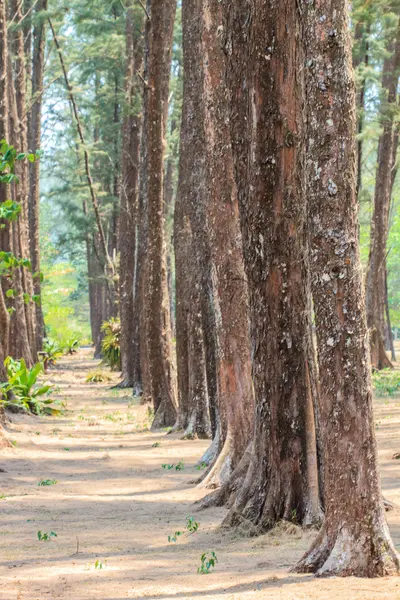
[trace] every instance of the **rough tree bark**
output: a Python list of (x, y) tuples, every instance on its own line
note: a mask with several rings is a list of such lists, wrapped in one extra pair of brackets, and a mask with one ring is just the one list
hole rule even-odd
[(391, 198), (395, 133), (394, 118), (400, 70), (400, 19), (399, 21), (397, 37), (391, 56), (384, 61), (382, 81), (383, 95), (380, 108), (381, 123), (383, 130), (379, 140), (378, 155), (378, 162), (376, 174), (374, 209), (371, 226), (371, 232), (370, 251), (366, 287), (366, 297), (367, 321), (370, 333), (371, 357), (372, 366), (376, 369), (391, 368), (392, 364), (386, 354), (384, 341), (385, 321), (385, 283), (387, 242), (389, 231), (389, 218)]
[[(242, 242), (240, 229), (237, 190), (234, 178), (232, 149), (230, 144), (229, 115), (225, 81), (225, 57), (221, 46), (220, 35), (223, 17), (221, 4), (212, 0), (204, 0), (199, 20), (202, 24), (202, 45), (200, 49), (202, 63), (197, 66), (198, 70), (204, 69), (203, 80), (206, 186), (206, 199), (205, 212), (211, 252), (211, 261), (213, 268), (216, 318), (218, 403), (221, 426), (221, 451), (216, 462), (204, 480), (202, 485), (213, 486), (228, 483), (232, 486), (231, 475), (240, 462), (243, 473), (243, 457), (248, 457), (246, 450), (252, 438), (254, 421), (254, 402), (250, 348), (249, 302), (244, 267)], [(223, 503), (228, 496), (221, 492), (218, 496), (218, 502)]]
[(320, 575), (382, 576), (399, 570), (399, 561), (386, 524), (379, 479), (373, 417), (369, 352), (358, 238), (356, 186), (356, 134), (355, 89), (351, 63), (351, 43), (348, 27), (349, 16), (347, 0), (321, 0), (315, 5), (304, 5), (308, 122), (307, 173), (309, 208), (309, 222), (312, 247), (311, 267), (321, 384), (320, 411), (324, 450), (325, 521), (319, 535), (295, 570), (302, 572), (316, 572)]
[(127, 5), (126, 22), (126, 53), (127, 57), (125, 91), (126, 97), (125, 116), (123, 126), (122, 170), (119, 241), (120, 251), (120, 303), (122, 378), (121, 387), (132, 387), (137, 385), (137, 347), (135, 338), (138, 332), (135, 326), (134, 311), (134, 296), (138, 218), (138, 187), (141, 129), (142, 121), (140, 110), (141, 91), (139, 87), (138, 74), (142, 66), (143, 54), (142, 36), (143, 18), (140, 24), (135, 21), (135, 13), (132, 2)]
[[(29, 148), (33, 153), (41, 149), (41, 129), (44, 62), (46, 27), (42, 13), (47, 10), (47, 0), (42, 0), (35, 6), (35, 23), (33, 29), (32, 91), (32, 106), (29, 117)], [(30, 164), (29, 183), (29, 224), (30, 254), (33, 273), (40, 273), (39, 223), (40, 204), (40, 160)], [(37, 349), (41, 350), (45, 333), (42, 305), (40, 301), (36, 306), (36, 331)], [(34, 294), (41, 298), (41, 278), (37, 275), (34, 279)]]
[(307, 245), (306, 198), (304, 186), (303, 73), (304, 58), (300, 43), (302, 34), (297, 1), (284, 0), (278, 4), (273, 0), (252, 0), (225, 2), (226, 31), (222, 30), (228, 66), (228, 80), (231, 96), (231, 132), (243, 238), (245, 265), (249, 284), (253, 367), (256, 407), (254, 447), (246, 477), (226, 520), (226, 524), (249, 522), (250, 529), (257, 531), (268, 529), (281, 519), (292, 520), (301, 524), (319, 521), (318, 482), (314, 447), (312, 454), (307, 444), (309, 425), (314, 426), (314, 420), (308, 413), (310, 405), (310, 368), (308, 362), (310, 351), (309, 295), (307, 271), (308, 249)]
[(155, 417), (152, 428), (174, 425), (177, 415), (175, 395), (175, 386), (173, 380), (172, 351), (166, 269), (166, 251), (164, 231), (163, 190), (164, 135), (165, 131), (163, 83), (165, 79), (165, 70), (170, 68), (165, 59), (166, 55), (165, 49), (172, 41), (166, 37), (171, 12), (175, 16), (176, 0), (151, 0), (151, 23), (149, 39), (149, 66), (146, 127), (148, 150), (147, 162), (148, 242), (147, 270), (148, 282), (146, 305), (146, 322), (149, 370), (152, 400), (154, 404)]
[[(8, 52), (7, 26), (6, 11), (6, 4), (5, 0), (0, 0), (0, 139), (8, 139), (8, 80), (7, 76)], [(2, 283), (0, 280), (0, 381), (4, 381), (6, 377), (4, 366), (4, 360), (8, 354), (9, 340), (10, 317), (7, 310)], [(7, 187), (0, 183), (0, 203), (7, 200)], [(4, 246), (4, 236), (0, 229), (0, 250), (7, 250)]]
[(206, 258), (208, 251), (204, 252), (207, 240), (204, 218), (205, 194), (205, 145), (203, 123), (201, 116), (203, 102), (201, 74), (198, 69), (200, 48), (200, 29), (198, 1), (184, 2), (182, 9), (184, 87), (180, 143), (179, 181), (175, 210), (175, 227), (174, 231), (176, 276), (176, 298), (177, 358), (179, 409), (179, 427), (183, 428), (186, 437), (208, 438), (210, 433), (208, 410), (208, 397), (201, 297), (205, 272), (210, 269), (210, 263)]
[[(11, 6), (15, 16), (15, 22), (18, 27), (13, 36), (15, 45), (16, 57), (14, 64), (14, 87), (10, 86), (12, 100), (10, 103), (11, 126), (10, 135), (14, 138), (16, 147), (26, 152), (28, 148), (28, 131), (25, 58), (24, 32), (21, 22), (23, 22), (22, 3), (13, 0)], [(16, 172), (19, 177), (19, 182), (13, 191), (21, 206), (21, 213), (17, 223), (21, 257), (28, 258), (30, 254), (29, 241), (29, 208), (28, 204), (29, 194), (29, 161), (22, 161), (16, 164)], [(32, 273), (29, 269), (21, 269), (21, 278), (24, 292), (28, 295), (29, 299), (24, 302), (25, 318), (31, 355), (33, 362), (37, 361), (36, 307), (36, 305), (32, 299), (34, 292)]]

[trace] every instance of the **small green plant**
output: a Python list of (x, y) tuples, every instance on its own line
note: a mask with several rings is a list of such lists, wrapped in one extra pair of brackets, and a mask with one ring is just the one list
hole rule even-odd
[(121, 352), (120, 343), (121, 325), (119, 319), (112, 319), (109, 321), (104, 322), (101, 329), (104, 334), (104, 338), (102, 344), (103, 362), (109, 366), (113, 371), (117, 371), (121, 370)]
[(89, 373), (86, 379), (86, 383), (102, 383), (111, 381), (111, 377), (108, 376), (104, 371), (98, 370)]
[(173, 535), (169, 535), (168, 538), (168, 542), (172, 542), (176, 543), (178, 538), (179, 537), (183, 535), (183, 532), (179, 531), (176, 531)]
[(203, 553), (201, 557), (201, 564), (197, 571), (199, 575), (200, 574), (209, 574), (215, 567), (218, 561), (216, 554), (214, 551), (210, 551), (212, 552)]
[(183, 461), (181, 461), (175, 466), (175, 470), (179, 471), (184, 470), (184, 465)]
[(52, 531), (49, 533), (48, 533), (40, 531), (37, 532), (38, 540), (41, 541), (47, 542), (56, 537), (57, 537), (57, 534), (56, 533)]
[(58, 341), (54, 340), (48, 338), (44, 340), (43, 347), (43, 351), (39, 354), (43, 360), (44, 370), (47, 371), (48, 366), (54, 366), (59, 358), (63, 355), (63, 350)]
[(50, 385), (37, 386), (36, 383), (39, 375), (43, 370), (43, 365), (38, 363), (29, 369), (26, 364), (24, 359), (17, 361), (8, 356), (4, 362), (8, 378), (7, 382), (0, 384), (0, 399), (4, 404), (15, 405), (25, 410), (39, 415), (43, 413), (48, 414), (52, 414), (53, 409), (48, 406), (54, 403), (51, 399), (44, 400), (42, 396), (48, 396), (53, 391), (53, 387)]
[(44, 480), (40, 480), (38, 484), (39, 487), (41, 487), (55, 485), (58, 483), (57, 480), (46, 479)]
[(64, 352), (67, 354), (72, 355), (78, 352), (81, 341), (80, 337), (72, 336), (68, 338), (67, 338), (64, 343)]
[(195, 521), (194, 517), (188, 516), (186, 518), (186, 532), (178, 531), (176, 531), (173, 535), (169, 535), (168, 538), (168, 542), (172, 542), (176, 543), (178, 538), (186, 533), (186, 535), (191, 535), (197, 532), (199, 528), (199, 523)]
[(4, 494), (0, 494), (0, 500), (8, 499), (6, 498), (8, 497)]
[(153, 446), (151, 447), (156, 448), (161, 446), (160, 442), (155, 442), (155, 443), (151, 445)]
[(98, 559), (95, 562), (94, 567), (99, 570), (104, 568), (107, 566), (107, 562), (106, 560)]
[(380, 397), (386, 397), (384, 396), (392, 397), (400, 392), (400, 372), (389, 369), (385, 369), (380, 371), (374, 372), (372, 376), (373, 386), (377, 396)]
[(208, 466), (208, 464), (206, 462), (202, 461), (197, 465), (196, 466), (196, 470), (202, 470), (207, 468)]
[(195, 521), (194, 517), (188, 516), (187, 515), (186, 520), (187, 522), (186, 527), (189, 533), (193, 534), (197, 532), (200, 524), (196, 521)]
[(165, 470), (171, 470), (175, 468), (175, 465), (173, 464), (162, 464), (162, 468)]
[(66, 452), (69, 452), (70, 450), (70, 448), (66, 448), (68, 447), (64, 448), (65, 453)]
[(17, 447), (17, 443), (18, 444), (16, 440), (11, 440), (11, 443), (13, 447)]

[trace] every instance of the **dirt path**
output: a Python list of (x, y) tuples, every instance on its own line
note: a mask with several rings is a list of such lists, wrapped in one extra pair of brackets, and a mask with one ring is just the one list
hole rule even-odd
[[(313, 534), (281, 528), (259, 538), (246, 539), (235, 533), (217, 530), (226, 511), (220, 509), (198, 512), (193, 502), (205, 493), (189, 483), (199, 473), (194, 467), (207, 444), (202, 441), (182, 441), (177, 437), (153, 434), (143, 430), (148, 418), (146, 410), (123, 392), (110, 392), (110, 385), (87, 385), (84, 378), (96, 365), (87, 351), (66, 359), (49, 378), (61, 388), (58, 396), (67, 402), (68, 413), (62, 417), (41, 419), (17, 415), (8, 429), (15, 446), (1, 453), (0, 465), (6, 472), (0, 472), (0, 600), (62, 600), (179, 599), (269, 599), (273, 600), (344, 599), (400, 599), (400, 579), (363, 580), (351, 579), (318, 580), (310, 576), (289, 575), (288, 571), (308, 545)], [(385, 496), (400, 507), (400, 462), (392, 459), (393, 452), (400, 451), (400, 399), (377, 402), (376, 416)], [(220, 562), (212, 575), (197, 575), (201, 553), (214, 550)], [(184, 529), (187, 515), (193, 516), (200, 524), (198, 533), (169, 544), (168, 535)], [(400, 549), (400, 508), (388, 515), (395, 542)], [(38, 542), (37, 531), (58, 533), (50, 542)], [(175, 464), (184, 462), (183, 471), (162, 470), (161, 464)], [(38, 482), (43, 479), (58, 480), (55, 485), (39, 487)], [(97, 560), (104, 568), (94, 568)]]

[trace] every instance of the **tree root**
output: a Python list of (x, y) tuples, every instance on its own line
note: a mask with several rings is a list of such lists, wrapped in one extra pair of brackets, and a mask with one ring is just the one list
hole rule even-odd
[(337, 529), (335, 534), (331, 531), (328, 535), (325, 524), (310, 549), (294, 568), (291, 572), (302, 573), (314, 573), (319, 577), (338, 576), (381, 577), (400, 573), (400, 558), (391, 541), (387, 526), (383, 523), (381, 532), (373, 532), (369, 531), (365, 534), (362, 530), (354, 534), (344, 527)]

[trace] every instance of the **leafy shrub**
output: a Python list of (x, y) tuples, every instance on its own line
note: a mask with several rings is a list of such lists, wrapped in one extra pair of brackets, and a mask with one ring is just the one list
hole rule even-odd
[(45, 532), (38, 531), (37, 534), (39, 542), (40, 541), (45, 541), (45, 542), (49, 541), (53, 538), (57, 537), (57, 534), (54, 532), (53, 531), (49, 533)]
[(72, 336), (68, 338), (67, 338), (64, 345), (64, 350), (66, 354), (70, 354), (71, 355), (77, 353), (81, 342), (81, 340), (79, 336)]
[(198, 569), (198, 574), (208, 574), (212, 571), (211, 570), (215, 568), (216, 564), (218, 561), (216, 554), (213, 550), (209, 553), (203, 553), (201, 557), (201, 564), (199, 568)]
[(112, 319), (109, 321), (104, 322), (101, 329), (104, 334), (102, 345), (103, 360), (112, 370), (117, 371), (121, 370), (121, 354), (120, 343), (121, 325), (119, 319)]
[(6, 368), (8, 381), (0, 385), (0, 393), (4, 404), (16, 405), (26, 410), (39, 415), (43, 413), (51, 414), (52, 410), (48, 406), (54, 402), (50, 399), (44, 400), (42, 396), (47, 396), (54, 390), (51, 385), (36, 386), (37, 379), (39, 375), (43, 370), (43, 365), (38, 363), (29, 369), (26, 364), (24, 359), (17, 361), (8, 356), (4, 362)]
[(100, 370), (98, 370), (89, 373), (86, 379), (86, 383), (102, 383), (111, 381), (111, 379), (107, 374)]
[(373, 373), (372, 379), (373, 381), (373, 386), (377, 396), (382, 397), (387, 396), (392, 397), (400, 392), (400, 372), (389, 369), (384, 369), (384, 370)]
[(43, 350), (41, 355), (43, 357), (44, 367), (45, 372), (49, 366), (54, 366), (59, 358), (63, 355), (63, 350), (58, 341), (47, 338), (44, 341), (43, 346)]

